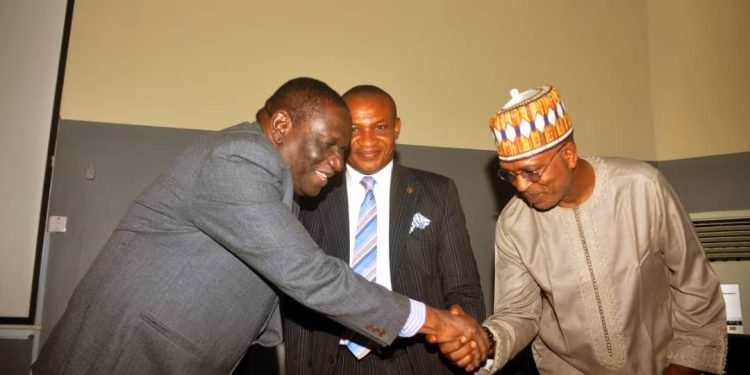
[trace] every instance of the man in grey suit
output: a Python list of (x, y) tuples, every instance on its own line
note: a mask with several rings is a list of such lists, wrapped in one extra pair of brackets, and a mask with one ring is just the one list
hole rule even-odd
[(64, 315), (51, 334), (32, 370), (36, 374), (228, 374), (251, 344), (274, 346), (282, 341), (277, 293), (282, 293), (322, 313), (383, 346), (400, 336), (438, 333), (442, 340), (474, 341), (476, 350), (467, 356), (480, 359), (487, 350), (476, 322), (444, 312), (377, 287), (351, 272), (348, 265), (321, 252), (296, 218), (294, 196), (314, 196), (343, 165), (343, 153), (351, 137), (350, 114), (341, 97), (321, 81), (302, 77), (283, 84), (256, 114), (256, 123), (243, 123), (205, 137), (184, 151), (166, 171), (132, 203), (102, 251), (74, 292)]
[[(345, 173), (335, 177), (318, 197), (302, 200), (300, 219), (324, 252), (348, 262), (357, 270), (357, 238), (358, 211), (366, 194), (359, 181), (368, 176), (374, 180), (374, 200), (376, 204), (376, 258), (375, 282), (395, 291), (434, 306), (461, 309), (477, 320), (483, 320), (485, 311), (478, 273), (456, 187), (449, 178), (425, 171), (402, 166), (394, 161), (395, 148), (401, 125), (395, 102), (389, 94), (376, 86), (363, 85), (352, 88), (343, 95), (352, 115), (352, 134)], [(422, 337), (398, 339), (392, 346), (374, 351), (360, 359), (351, 352), (342, 340), (352, 336), (348, 329), (292, 301), (285, 301), (282, 308), (287, 375), (312, 374), (318, 375), (329, 374), (448, 374), (465, 372), (441, 358), (435, 347), (428, 347)]]

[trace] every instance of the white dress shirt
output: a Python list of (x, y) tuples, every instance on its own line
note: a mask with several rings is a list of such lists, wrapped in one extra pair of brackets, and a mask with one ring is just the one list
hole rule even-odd
[[(376, 173), (370, 176), (374, 178), (376, 182), (373, 188), (377, 211), (377, 224), (376, 283), (392, 291), (391, 283), (389, 251), (390, 190), (393, 161), (390, 161), (386, 166)], [(346, 165), (346, 176), (349, 222), (349, 260), (353, 257), (355, 239), (360, 207), (364, 199), (366, 191), (364, 187), (360, 182), (365, 175)], [(402, 337), (411, 337), (415, 335), (425, 322), (426, 306), (422, 302), (410, 299), (411, 308), (410, 313), (399, 334)], [(343, 338), (340, 343), (344, 345), (349, 341)]]
[[(377, 233), (376, 276), (375, 282), (391, 290), (391, 281), (389, 255), (389, 229), (390, 207), (390, 190), (393, 161), (390, 161), (383, 169), (372, 175), (376, 182), (373, 189), (377, 210)], [(353, 257), (355, 239), (360, 207), (364, 199), (366, 191), (360, 182), (365, 175), (346, 165), (346, 177), (349, 217), (349, 260)]]

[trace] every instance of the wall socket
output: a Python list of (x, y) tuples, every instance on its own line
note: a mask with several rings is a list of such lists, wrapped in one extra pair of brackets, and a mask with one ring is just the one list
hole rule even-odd
[(52, 233), (55, 232), (66, 232), (67, 226), (67, 216), (50, 216), (48, 223), (48, 232)]

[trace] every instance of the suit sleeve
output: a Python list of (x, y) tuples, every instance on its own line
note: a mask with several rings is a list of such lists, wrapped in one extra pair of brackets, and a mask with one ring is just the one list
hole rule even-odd
[(445, 220), (440, 233), (439, 245), (440, 267), (442, 268), (446, 308), (453, 304), (459, 304), (466, 313), (480, 322), (485, 318), (485, 308), (477, 266), (471, 246), (469, 235), (466, 226), (465, 218), (456, 187), (453, 181), (449, 181), (442, 202), (444, 209), (443, 216)]
[(282, 292), (306, 306), (321, 313), (382, 345), (387, 345), (396, 338), (410, 311), (408, 299), (369, 282), (357, 275), (342, 261), (325, 255), (317, 246), (297, 219), (283, 203), (281, 176), (288, 172), (268, 150), (245, 142), (232, 147), (226, 145), (213, 150), (202, 164), (191, 193), (190, 216), (197, 227), (223, 246)]
[(713, 373), (723, 373), (727, 338), (725, 306), (718, 279), (708, 263), (703, 249), (694, 231), (690, 220), (671, 187), (661, 174), (657, 174), (657, 202), (659, 221), (659, 246), (662, 250), (665, 263), (670, 273), (672, 301), (672, 322), (673, 336), (668, 349), (668, 356), (671, 363)]

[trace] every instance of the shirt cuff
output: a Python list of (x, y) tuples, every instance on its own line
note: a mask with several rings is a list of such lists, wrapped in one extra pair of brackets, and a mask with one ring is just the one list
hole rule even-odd
[(410, 313), (406, 321), (399, 334), (400, 337), (411, 337), (417, 334), (420, 328), (424, 325), (425, 321), (426, 313), (426, 308), (424, 303), (410, 299)]
[(483, 369), (484, 369), (489, 371), (492, 367), (494, 363), (494, 359), (490, 358), (488, 358), (485, 363), (485, 365), (480, 368)]

